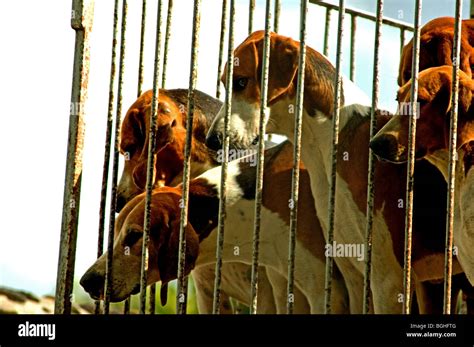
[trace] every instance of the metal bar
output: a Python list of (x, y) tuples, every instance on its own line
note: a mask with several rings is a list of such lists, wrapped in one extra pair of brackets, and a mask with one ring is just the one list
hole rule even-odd
[[(146, 23), (146, 0), (143, 0), (142, 3), (141, 29), (140, 34), (140, 39), (139, 62), (138, 79), (137, 94), (138, 98), (142, 93), (142, 88), (144, 76), (144, 45), (145, 41)], [(130, 310), (131, 302), (130, 304), (131, 297), (127, 297), (124, 302), (124, 314), (129, 314)]]
[(160, 76), (161, 40), (162, 13), (163, 11), (163, 1), (158, 0), (156, 34), (154, 68), (152, 105), (150, 115), (150, 127), (148, 135), (149, 139), (148, 144), (146, 187), (143, 238), (141, 260), (140, 291), (140, 313), (145, 315), (146, 304), (148, 257), (148, 248), (151, 223), (151, 202), (154, 179), (155, 156), (153, 152), (155, 145), (155, 140), (157, 124), (157, 117), (159, 93), (159, 86), (158, 84)]
[(184, 153), (182, 193), (182, 205), (180, 220), (178, 265), (177, 299), (176, 302), (177, 307), (176, 310), (178, 314), (186, 314), (187, 290), (187, 278), (185, 272), (185, 258), (186, 246), (185, 231), (188, 221), (188, 203), (190, 175), (190, 161), (192, 137), (194, 110), (194, 95), (198, 73), (197, 66), (200, 24), (201, 15), (200, 11), (201, 7), (201, 0), (194, 0), (193, 27), (193, 32), (191, 54), (189, 83), (188, 100), (188, 110), (186, 124), (186, 137)]
[(151, 286), (150, 284), (149, 304), (149, 314), (155, 314), (156, 304), (156, 285), (154, 282)]
[(137, 97), (139, 97), (142, 93), (142, 88), (144, 77), (144, 46), (145, 42), (146, 24), (146, 17), (147, 13), (146, 8), (147, 8), (147, 4), (146, 0), (143, 0), (142, 3), (141, 29), (140, 36), (140, 44), (139, 61), (138, 82), (137, 93)]
[(405, 45), (405, 42), (406, 30), (402, 28), (401, 30), (400, 28), (400, 54), (401, 54)]
[(122, 5), (122, 13), (121, 32), (119, 65), (118, 80), (117, 101), (115, 121), (114, 148), (113, 157), (112, 173), (111, 188), (112, 186), (111, 194), (109, 224), (106, 267), (105, 282), (104, 314), (109, 314), (109, 310), (112, 287), (113, 246), (114, 242), (115, 221), (117, 190), (118, 168), (120, 149), (120, 131), (122, 107), (122, 93), (124, 72), (125, 66), (126, 35), (128, 4), (128, 0), (123, 0)]
[(249, 0), (249, 13), (248, 30), (248, 35), (250, 35), (253, 31), (253, 24), (255, 5), (255, 0)]
[[(348, 7), (346, 9), (346, 13), (350, 15), (355, 15), (358, 17), (364, 18), (370, 20), (375, 23), (377, 17), (373, 13)], [(400, 29), (405, 29), (409, 31), (413, 31), (414, 29), (412, 25), (408, 23), (390, 18), (384, 17), (383, 20), (385, 25), (396, 27)], [(332, 10), (338, 10), (338, 6), (334, 4), (319, 0), (310, 0), (310, 3), (321, 6), (325, 7)]]
[(227, 19), (227, 14), (228, 0), (222, 0), (221, 33), (220, 37), (219, 52), (219, 56), (217, 76), (216, 89), (216, 98), (220, 99), (221, 91), (220, 84), (221, 80), (221, 76), (223, 72), (224, 66), (224, 44), (226, 32), (227, 24), (226, 17)]
[[(371, 280), (372, 246), (373, 226), (375, 189), (374, 185), (375, 169), (376, 160), (375, 155), (371, 149), (369, 149), (368, 174), (367, 203), (366, 216), (367, 220), (366, 229), (366, 235), (364, 285), (363, 314), (369, 313), (371, 291), (370, 286)], [(383, 22), (383, 0), (377, 0), (377, 18), (375, 27), (374, 54), (373, 79), (372, 104), (370, 118), (370, 140), (375, 135), (377, 126), (376, 111), (378, 107), (379, 91), (380, 59), (379, 55), (380, 53), (381, 31)]]
[(459, 81), (459, 68), (461, 44), (461, 29), (462, 7), (462, 0), (456, 0), (455, 21), (455, 30), (453, 46), (453, 64), (451, 93), (452, 97), (451, 102), (450, 137), (449, 151), (448, 182), (447, 213), (446, 232), (445, 264), (444, 283), (444, 314), (451, 314), (451, 297), (452, 275), (453, 242), (454, 224), (454, 209), (455, 187), (456, 160), (457, 156), (457, 137), (458, 115)]
[[(336, 56), (336, 75), (335, 82), (334, 113), (332, 121), (333, 128), (332, 135), (332, 156), (331, 175), (328, 213), (329, 219), (329, 223), (327, 239), (327, 244), (333, 244), (334, 238), (335, 214), (336, 180), (337, 158), (339, 135), (339, 123), (341, 103), (342, 81), (341, 71), (342, 59), (342, 48), (343, 30), (345, 7), (345, 0), (339, 0), (338, 32)], [(331, 313), (331, 297), (332, 285), (333, 263), (334, 260), (331, 256), (326, 258), (325, 281), (325, 313), (327, 314)]]
[(231, 112), (232, 98), (233, 65), (234, 57), (234, 36), (235, 14), (235, 1), (231, 0), (230, 7), (229, 28), (227, 69), (226, 82), (226, 92), (225, 107), (224, 128), (223, 145), (222, 149), (223, 153), (223, 160), (221, 168), (221, 177), (219, 199), (218, 233), (217, 238), (215, 276), (213, 306), (213, 314), (219, 314), (220, 310), (221, 271), (224, 241), (224, 228), (226, 217), (226, 187), (230, 139), (229, 134), (229, 121)]
[(356, 40), (357, 22), (357, 18), (355, 15), (351, 15), (351, 26), (350, 47), (350, 80), (355, 83), (356, 62)]
[(329, 40), (330, 28), (331, 14), (331, 10), (330, 8), (326, 8), (325, 24), (324, 37), (323, 50), (323, 54), (327, 57), (329, 53)]
[(273, 31), (276, 33), (280, 32), (279, 31), (280, 15), (281, 9), (281, 0), (275, 0), (274, 7), (274, 22)]
[(268, 109), (267, 105), (268, 93), (269, 65), (270, 47), (271, 13), (271, 0), (266, 0), (265, 27), (265, 32), (263, 52), (263, 62), (261, 80), (261, 92), (260, 109), (259, 132), (257, 170), (255, 203), (255, 215), (253, 241), (251, 287), (250, 314), (257, 314), (258, 274), (259, 244), (261, 224), (261, 212), (263, 185), (264, 161), (265, 122), (265, 119), (268, 119)]
[(94, 0), (72, 0), (71, 26), (75, 33), (75, 46), (69, 122), (67, 154), (65, 176), (65, 182), (59, 252), (55, 300), (55, 314), (70, 314), (73, 286), (75, 258), (81, 187), (82, 171), (82, 162), (84, 135), (85, 128), (84, 123), (84, 107), (87, 97), (89, 69), (89, 35), (92, 29), (93, 22)]
[(301, 0), (300, 7), (300, 48), (298, 68), (295, 124), (294, 145), (293, 161), (292, 182), (290, 206), (290, 218), (288, 268), (287, 306), (287, 313), (292, 315), (294, 308), (294, 283), (295, 261), (296, 236), (297, 230), (297, 219), (299, 196), (299, 178), (300, 168), (301, 146), (302, 125), (303, 111), (304, 84), (305, 74), (306, 50), (306, 23), (308, 0)]
[(411, 112), (409, 122), (409, 132), (407, 174), (406, 189), (406, 207), (405, 230), (405, 244), (404, 267), (404, 299), (403, 314), (409, 314), (411, 309), (411, 267), (413, 212), (413, 190), (414, 180), (415, 148), (416, 120), (418, 113), (417, 105), (418, 85), (419, 60), (420, 38), (420, 30), (421, 16), (422, 0), (416, 0), (415, 5), (415, 27), (413, 39), (412, 72), (411, 99)]
[(161, 88), (165, 88), (166, 86), (167, 71), (168, 65), (168, 61), (169, 43), (171, 35), (172, 16), (174, 1), (172, 0), (168, 0), (168, 10), (167, 15), (166, 30), (164, 46), (164, 53), (163, 68), (162, 77)]
[[(112, 46), (109, 91), (108, 109), (106, 129), (105, 144), (101, 191), (101, 195), (99, 217), (98, 244), (97, 253), (97, 259), (103, 254), (104, 239), (105, 220), (107, 197), (109, 170), (112, 133), (113, 121), (114, 95), (114, 90), (116, 71), (116, 54), (117, 46), (118, 24), (118, 16), (119, 0), (115, 0), (113, 20), (113, 33)], [(101, 314), (101, 300), (95, 300), (95, 314)]]

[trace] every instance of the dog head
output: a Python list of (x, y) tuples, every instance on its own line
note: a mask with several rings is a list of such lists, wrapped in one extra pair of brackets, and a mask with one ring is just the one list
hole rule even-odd
[[(148, 285), (161, 280), (162, 286), (177, 277), (180, 219), (180, 211), (179, 204), (181, 196), (180, 191), (175, 188), (164, 187), (154, 190), (152, 197), (151, 225), (149, 243), (149, 254), (147, 270)], [(113, 251), (113, 262), (111, 278), (112, 286), (111, 301), (122, 301), (130, 295), (138, 292), (140, 288), (140, 280), (141, 258), (143, 239), (143, 229), (145, 198), (143, 194), (134, 198), (123, 208), (116, 221), (116, 233)], [(80, 283), (93, 299), (103, 299), (107, 253), (104, 253), (86, 272), (82, 277)], [(185, 273), (188, 274), (194, 267), (199, 251), (199, 237), (189, 222), (185, 228), (186, 249), (185, 266)]]
[[(443, 66), (428, 69), (419, 73), (419, 88), (417, 98), (418, 116), (416, 128), (416, 136), (415, 153), (417, 158), (429, 157), (439, 151), (446, 151), (449, 147), (449, 134), (451, 113), (452, 87), (452, 66)], [(376, 134), (370, 143), (372, 150), (380, 157), (392, 162), (399, 163), (405, 162), (408, 157), (408, 144), (409, 122), (411, 113), (410, 96), (411, 82), (407, 82), (398, 92), (398, 99), (399, 105), (397, 114)], [(471, 77), (460, 71), (458, 115), (458, 148), (474, 139), (474, 119), (471, 107), (472, 93), (474, 86)]]
[[(150, 123), (150, 119), (152, 95), (152, 91), (148, 91), (141, 95), (128, 111), (124, 119), (121, 129), (120, 150), (125, 159), (124, 166), (120, 181), (118, 187), (117, 202), (116, 209), (118, 213), (130, 199), (144, 191), (146, 184), (146, 180)], [(182, 113), (176, 105), (164, 94), (159, 95), (155, 141), (153, 152), (155, 156), (176, 140), (177, 134), (185, 134), (185, 130), (182, 117)], [(154, 169), (153, 182), (158, 184), (158, 181), (166, 178), (156, 176), (163, 164), (156, 160)]]

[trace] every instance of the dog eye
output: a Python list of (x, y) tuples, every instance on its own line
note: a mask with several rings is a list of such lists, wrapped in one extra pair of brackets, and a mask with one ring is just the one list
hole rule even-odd
[(137, 230), (135, 230), (131, 229), (125, 237), (124, 242), (126, 245), (131, 246), (135, 244), (138, 240), (142, 238), (143, 233)]
[(239, 79), (235, 79), (233, 85), (233, 90), (237, 91), (241, 91), (245, 89), (247, 85), (248, 82), (248, 78), (237, 78)]

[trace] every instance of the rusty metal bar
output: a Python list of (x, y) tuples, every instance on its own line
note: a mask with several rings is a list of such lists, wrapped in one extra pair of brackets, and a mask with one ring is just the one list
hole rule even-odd
[(222, 149), (223, 153), (223, 160), (221, 168), (221, 177), (219, 197), (218, 233), (217, 238), (215, 276), (213, 306), (213, 314), (219, 314), (220, 310), (221, 273), (224, 241), (224, 228), (226, 217), (226, 189), (230, 139), (229, 134), (230, 127), (229, 122), (231, 113), (232, 99), (233, 64), (234, 58), (234, 36), (235, 14), (235, 1), (231, 0), (230, 6), (229, 29), (227, 64), (226, 87), (225, 109), (224, 126), (223, 145)]
[(266, 0), (265, 25), (265, 32), (263, 52), (263, 62), (261, 80), (261, 91), (258, 146), (257, 174), (256, 183), (255, 206), (255, 215), (253, 241), (251, 287), (250, 314), (257, 314), (258, 274), (259, 244), (261, 224), (261, 213), (263, 184), (264, 162), (265, 121), (269, 111), (267, 106), (268, 94), (269, 65), (270, 49), (271, 12), (271, 0)]
[[(334, 240), (335, 212), (336, 182), (337, 159), (339, 135), (339, 123), (341, 103), (342, 81), (341, 71), (342, 59), (342, 50), (343, 28), (345, 12), (345, 0), (339, 0), (338, 34), (337, 40), (336, 61), (336, 76), (335, 81), (334, 112), (332, 125), (333, 129), (332, 134), (332, 151), (331, 156), (332, 160), (328, 215), (329, 217), (329, 223), (327, 239), (327, 244), (332, 245)], [(325, 313), (327, 314), (331, 313), (331, 297), (332, 285), (333, 263), (334, 259), (332, 257), (328, 256), (326, 260), (325, 279)]]
[(142, 88), (144, 76), (144, 53), (145, 37), (146, 29), (147, 1), (143, 0), (142, 3), (141, 29), (140, 36), (140, 42), (139, 61), (138, 82), (137, 93), (137, 97), (139, 97), (142, 93)]
[(113, 251), (115, 224), (116, 202), (117, 192), (118, 169), (120, 149), (120, 131), (122, 107), (122, 96), (123, 80), (125, 65), (126, 35), (128, 4), (128, 0), (123, 0), (122, 5), (121, 37), (120, 42), (120, 52), (119, 65), (118, 80), (117, 101), (115, 121), (114, 147), (112, 171), (110, 211), (109, 220), (107, 255), (105, 281), (105, 289), (104, 314), (109, 314), (112, 280)]
[(325, 24), (324, 35), (323, 50), (323, 54), (327, 57), (329, 53), (329, 40), (330, 28), (331, 14), (331, 10), (330, 8), (326, 8)]
[[(116, 56), (118, 27), (118, 18), (119, 0), (115, 0), (113, 20), (113, 36), (112, 43), (111, 64), (110, 73), (109, 92), (108, 109), (106, 129), (105, 144), (102, 179), (99, 218), (98, 242), (97, 255), (98, 259), (103, 253), (104, 239), (105, 219), (109, 172), (110, 156), (112, 135), (113, 119), (114, 97), (114, 90), (116, 71)], [(95, 314), (101, 314), (101, 300), (95, 300)]]
[(356, 40), (357, 22), (357, 18), (354, 14), (352, 15), (351, 16), (351, 26), (350, 47), (350, 80), (355, 83), (356, 62), (356, 50), (355, 46)]
[(157, 121), (159, 90), (160, 67), (161, 51), (161, 33), (163, 6), (163, 1), (159, 0), (157, 10), (157, 21), (156, 28), (155, 49), (153, 87), (153, 93), (150, 117), (150, 127), (148, 135), (149, 139), (148, 146), (147, 164), (146, 187), (143, 239), (142, 244), (141, 264), (140, 287), (140, 313), (145, 315), (146, 306), (148, 259), (148, 249), (151, 221), (151, 202), (154, 179), (155, 156), (152, 149), (155, 147)]
[(255, 0), (249, 0), (249, 13), (248, 30), (248, 34), (250, 35), (253, 31), (253, 27), (255, 4)]
[[(357, 9), (346, 7), (346, 13), (350, 15), (355, 15), (362, 18), (367, 19), (373, 22), (376, 22), (376, 17), (373, 13)], [(401, 29), (405, 29), (409, 31), (413, 31), (413, 27), (411, 24), (401, 21), (385, 17), (387, 18), (383, 18), (384, 24), (390, 26), (395, 27)], [(339, 10), (337, 5), (320, 0), (310, 0), (310, 3), (317, 5), (322, 6), (328, 9), (335, 10)]]
[(222, 0), (221, 33), (220, 37), (219, 52), (219, 56), (217, 76), (216, 89), (216, 98), (220, 98), (221, 94), (221, 90), (220, 86), (222, 73), (224, 68), (224, 44), (227, 26), (227, 20), (226, 22), (227, 14), (228, 0)]
[(166, 86), (167, 72), (168, 65), (168, 61), (169, 43), (171, 35), (172, 15), (173, 10), (174, 0), (168, 0), (168, 6), (167, 17), (165, 38), (164, 47), (163, 69), (162, 73), (162, 77), (161, 88), (165, 88)]
[(84, 107), (87, 97), (89, 69), (89, 37), (93, 24), (94, 0), (72, 0), (71, 26), (75, 33), (75, 48), (73, 68), (73, 75), (69, 121), (68, 140), (62, 218), (55, 299), (55, 314), (70, 314), (73, 289), (74, 270), (80, 199), (82, 172), (82, 162), (85, 125), (84, 124)]
[[(144, 76), (144, 47), (146, 27), (146, 0), (142, 0), (142, 5), (141, 28), (140, 37), (139, 63), (138, 77), (137, 96), (138, 98), (142, 93), (142, 88)], [(124, 314), (129, 314), (130, 310), (131, 302), (130, 304), (131, 297), (127, 297), (124, 302)]]
[(291, 196), (289, 205), (290, 209), (289, 251), (288, 256), (288, 274), (287, 297), (287, 313), (292, 315), (294, 308), (294, 283), (295, 261), (296, 236), (297, 230), (297, 219), (299, 196), (299, 178), (300, 168), (301, 146), (302, 128), (303, 106), (305, 70), (306, 56), (306, 23), (308, 0), (301, 0), (300, 7), (300, 41), (297, 84), (295, 125), (293, 162), (292, 181)]
[[(371, 282), (372, 246), (373, 226), (375, 190), (374, 183), (376, 158), (373, 152), (369, 147), (368, 176), (367, 199), (366, 219), (366, 236), (364, 284), (363, 314), (369, 313), (371, 291), (370, 286)], [(374, 52), (372, 103), (370, 118), (370, 140), (375, 135), (377, 126), (376, 111), (378, 107), (379, 91), (380, 61), (380, 51), (381, 35), (383, 20), (383, 0), (377, 0), (377, 18), (375, 27)]]
[(190, 175), (190, 161), (192, 137), (194, 110), (194, 94), (196, 86), (198, 70), (197, 65), (199, 41), (199, 37), (201, 14), (201, 0), (194, 0), (193, 27), (189, 82), (188, 101), (188, 110), (186, 124), (186, 137), (184, 153), (183, 181), (182, 186), (182, 194), (179, 238), (178, 273), (176, 308), (177, 314), (186, 314), (187, 292), (187, 278), (185, 272), (185, 255), (186, 249), (185, 228), (188, 222), (188, 203)]
[(447, 211), (446, 232), (445, 265), (444, 282), (444, 305), (443, 314), (451, 314), (451, 297), (452, 275), (453, 242), (454, 226), (454, 212), (455, 182), (457, 151), (458, 104), (459, 92), (459, 68), (461, 44), (461, 29), (462, 7), (462, 0), (456, 0), (455, 21), (455, 29), (453, 47), (453, 64), (451, 94), (453, 96), (451, 100), (450, 139), (449, 148), (448, 183)]
[(421, 16), (422, 0), (416, 0), (415, 5), (415, 27), (413, 39), (412, 72), (411, 99), (411, 112), (409, 122), (409, 132), (407, 174), (406, 191), (406, 207), (405, 230), (405, 244), (404, 267), (404, 299), (403, 314), (409, 314), (411, 309), (411, 262), (412, 244), (413, 212), (413, 196), (414, 176), (416, 120), (418, 113), (417, 101), (418, 89), (419, 57), (420, 43), (420, 32)]
[(280, 32), (279, 31), (280, 15), (281, 9), (281, 0), (275, 0), (274, 7), (274, 20), (273, 31), (276, 33)]
[(405, 43), (406, 30), (402, 28), (401, 30), (400, 28), (400, 54), (402, 53)]

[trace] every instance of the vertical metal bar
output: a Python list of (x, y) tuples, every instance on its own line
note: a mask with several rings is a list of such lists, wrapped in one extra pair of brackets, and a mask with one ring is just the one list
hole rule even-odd
[(197, 79), (197, 64), (199, 41), (199, 37), (201, 13), (200, 14), (201, 4), (201, 0), (194, 0), (193, 27), (193, 31), (190, 67), (189, 87), (188, 96), (188, 110), (186, 124), (186, 137), (184, 153), (183, 181), (182, 188), (182, 205), (180, 220), (178, 267), (177, 298), (176, 302), (178, 314), (186, 314), (187, 289), (187, 278), (185, 274), (185, 255), (186, 249), (185, 228), (188, 222), (188, 203), (190, 175), (190, 160), (194, 111), (194, 95)]
[(455, 21), (455, 30), (453, 46), (453, 62), (451, 94), (453, 96), (451, 100), (450, 139), (449, 149), (448, 184), (447, 211), (446, 234), (445, 262), (444, 285), (444, 314), (451, 314), (451, 297), (452, 275), (453, 239), (455, 184), (456, 161), (458, 112), (459, 82), (459, 68), (461, 43), (461, 29), (462, 7), (462, 0), (456, 0)]
[(227, 14), (228, 0), (222, 0), (221, 33), (220, 37), (219, 52), (219, 56), (217, 76), (216, 89), (216, 98), (220, 98), (221, 92), (220, 84), (221, 80), (221, 76), (223, 72), (224, 66), (224, 44), (226, 32), (227, 24), (226, 17), (227, 19)]
[(300, 48), (298, 70), (296, 108), (295, 123), (294, 146), (293, 161), (292, 182), (290, 206), (290, 219), (288, 265), (287, 307), (288, 314), (292, 314), (294, 307), (294, 282), (295, 260), (296, 235), (297, 231), (297, 219), (299, 196), (299, 181), (301, 149), (302, 122), (303, 112), (304, 83), (305, 75), (306, 49), (306, 21), (308, 0), (301, 0), (300, 7)]
[[(367, 202), (366, 217), (366, 235), (364, 285), (363, 314), (369, 313), (371, 291), (370, 286), (371, 281), (372, 245), (374, 206), (374, 195), (375, 159), (375, 155), (371, 149), (369, 149), (368, 174)], [(370, 118), (370, 140), (375, 135), (377, 126), (376, 111), (378, 107), (379, 90), (380, 60), (379, 56), (380, 52), (381, 32), (383, 21), (383, 0), (377, 0), (377, 6), (376, 23), (375, 27), (374, 54), (373, 79), (372, 104)]]
[(168, 61), (169, 43), (171, 34), (172, 16), (174, 1), (172, 0), (168, 0), (168, 7), (167, 16), (166, 29), (164, 47), (163, 69), (162, 76), (161, 88), (165, 88), (166, 86), (167, 71), (168, 65)]
[[(144, 76), (144, 45), (145, 41), (146, 23), (146, 0), (143, 0), (142, 3), (141, 29), (140, 34), (140, 38), (139, 61), (138, 79), (137, 94), (138, 98), (142, 93), (142, 88)], [(124, 302), (124, 314), (130, 314), (131, 297), (127, 297)]]
[(355, 83), (356, 63), (356, 40), (357, 22), (357, 18), (355, 14), (351, 14), (351, 26), (350, 47), (350, 80)]
[(400, 54), (402, 53), (405, 43), (406, 30), (403, 28), (401, 29), (400, 30)]
[(411, 255), (412, 251), (413, 203), (414, 170), (415, 160), (415, 147), (416, 119), (418, 115), (417, 101), (418, 89), (419, 55), (420, 41), (420, 29), (422, 1), (416, 0), (415, 5), (415, 17), (413, 43), (412, 70), (411, 101), (411, 112), (409, 122), (409, 142), (407, 170), (406, 195), (405, 241), (404, 270), (404, 299), (403, 314), (409, 314), (411, 307)]
[(143, 0), (142, 3), (141, 29), (140, 36), (140, 42), (139, 63), (138, 80), (137, 93), (137, 97), (139, 97), (142, 93), (142, 88), (144, 77), (144, 52), (145, 36), (146, 30), (147, 0)]
[(329, 40), (330, 28), (331, 14), (331, 10), (328, 8), (326, 8), (325, 25), (324, 34), (323, 53), (326, 57), (328, 56), (329, 52)]
[(255, 0), (249, 0), (249, 14), (248, 31), (248, 35), (250, 35), (253, 31), (253, 22), (255, 6)]
[(259, 244), (261, 224), (261, 211), (263, 184), (264, 162), (265, 121), (269, 111), (267, 106), (268, 92), (269, 67), (270, 47), (271, 13), (271, 0), (266, 0), (265, 27), (265, 32), (263, 52), (263, 62), (261, 80), (261, 91), (260, 110), (258, 151), (257, 170), (255, 203), (255, 215), (253, 241), (252, 267), (251, 284), (251, 289), (250, 314), (257, 314), (258, 274)]
[[(339, 123), (341, 103), (342, 81), (341, 71), (342, 59), (342, 46), (345, 5), (345, 0), (339, 0), (338, 32), (336, 56), (336, 76), (335, 80), (334, 113), (332, 121), (333, 130), (332, 133), (332, 156), (331, 175), (328, 213), (329, 219), (329, 223), (327, 239), (327, 244), (333, 244), (334, 238), (336, 184), (337, 158), (339, 135)], [(326, 257), (325, 282), (325, 313), (327, 314), (331, 313), (331, 293), (332, 289), (333, 257)]]
[(226, 192), (227, 172), (229, 152), (229, 144), (230, 140), (229, 135), (229, 121), (231, 112), (232, 92), (234, 49), (234, 35), (235, 13), (235, 1), (231, 0), (230, 6), (228, 50), (226, 85), (225, 113), (224, 122), (224, 133), (222, 150), (224, 159), (221, 168), (221, 180), (220, 185), (218, 226), (218, 231), (216, 253), (215, 282), (214, 285), (213, 310), (213, 314), (219, 314), (220, 310), (221, 273), (224, 239), (224, 228), (226, 217)]
[(115, 221), (117, 190), (118, 167), (120, 148), (120, 131), (122, 107), (122, 93), (125, 64), (126, 34), (128, 6), (128, 0), (123, 0), (122, 5), (121, 39), (120, 44), (120, 54), (118, 80), (117, 101), (115, 123), (114, 146), (111, 187), (112, 186), (110, 206), (109, 224), (106, 268), (105, 281), (105, 289), (104, 314), (109, 314), (109, 310), (112, 287), (113, 246), (114, 242)]
[(274, 7), (274, 22), (273, 31), (278, 34), (279, 30), (280, 15), (281, 9), (281, 0), (275, 0)]
[(94, 0), (72, 0), (71, 26), (75, 33), (75, 47), (69, 123), (67, 154), (65, 176), (65, 182), (60, 240), (55, 299), (55, 314), (70, 314), (73, 286), (76, 245), (82, 173), (82, 156), (85, 126), (83, 121), (84, 113), (84, 107), (87, 97), (89, 69), (89, 36), (93, 22)]
[[(109, 172), (110, 156), (112, 135), (114, 100), (114, 91), (116, 71), (116, 54), (117, 46), (118, 24), (118, 18), (119, 0), (115, 0), (113, 20), (113, 33), (112, 46), (109, 91), (108, 109), (106, 129), (105, 144), (103, 167), (101, 191), (100, 209), (99, 216), (98, 244), (97, 253), (97, 259), (103, 254), (104, 235), (107, 196)], [(95, 314), (101, 314), (101, 300), (95, 300)]]
[(146, 306), (148, 255), (148, 248), (151, 223), (151, 204), (152, 192), (154, 181), (154, 177), (155, 157), (153, 151), (155, 145), (155, 141), (157, 122), (157, 117), (159, 93), (160, 63), (161, 53), (161, 34), (163, 1), (159, 0), (158, 2), (157, 15), (154, 68), (152, 106), (150, 116), (150, 123), (147, 162), (146, 189), (145, 203), (144, 224), (141, 261), (140, 292), (140, 313), (145, 315)]

